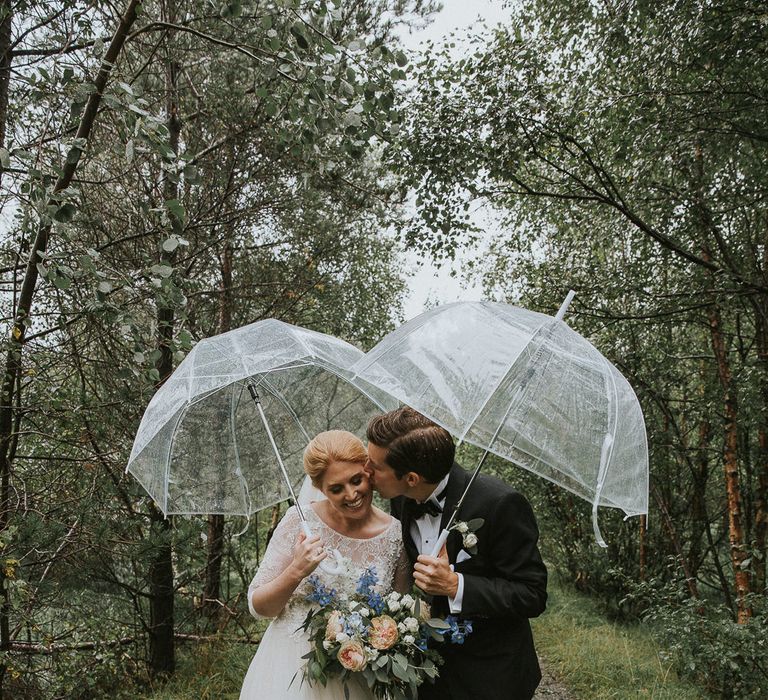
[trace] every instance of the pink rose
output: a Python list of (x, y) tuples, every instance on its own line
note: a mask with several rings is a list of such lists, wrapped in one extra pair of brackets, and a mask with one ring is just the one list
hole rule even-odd
[(351, 671), (361, 671), (366, 667), (367, 661), (363, 647), (359, 643), (352, 641), (348, 641), (343, 643), (337, 654), (337, 658), (343, 667)]
[(341, 623), (341, 615), (339, 611), (333, 611), (327, 623), (325, 637), (326, 640), (335, 641), (337, 635), (343, 631), (343, 627)]
[(397, 642), (399, 635), (397, 625), (394, 619), (387, 615), (382, 615), (372, 619), (368, 635), (369, 642), (371, 646), (379, 650), (385, 650), (390, 648)]

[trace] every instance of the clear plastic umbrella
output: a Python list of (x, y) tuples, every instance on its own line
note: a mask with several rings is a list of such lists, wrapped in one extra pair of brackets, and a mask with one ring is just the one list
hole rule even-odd
[(302, 452), (312, 436), (322, 431), (338, 428), (362, 435), (372, 414), (396, 407), (396, 402), (377, 388), (350, 384), (350, 367), (363, 357), (363, 352), (341, 340), (272, 319), (268, 319), (200, 341), (153, 397), (141, 420), (126, 470), (135, 476), (165, 514), (223, 514), (249, 516), (254, 512), (288, 498), (295, 499), (294, 489), (304, 478)]
[(648, 457), (645, 427), (641, 407), (631, 386), (611, 362), (561, 319), (574, 293), (570, 294), (556, 318), (503, 303), (463, 302), (438, 307), (415, 318), (386, 336), (352, 368), (362, 386), (375, 386), (424, 414), (460, 439), (510, 461), (557, 484), (592, 503), (595, 537), (605, 547), (597, 523), (597, 506), (619, 507), (628, 517), (648, 512)]

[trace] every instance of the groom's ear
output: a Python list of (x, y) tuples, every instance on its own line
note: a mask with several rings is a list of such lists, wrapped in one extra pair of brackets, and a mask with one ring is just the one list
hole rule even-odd
[(421, 475), (412, 471), (405, 474), (404, 478), (410, 489), (418, 485), (422, 482), (423, 478)]

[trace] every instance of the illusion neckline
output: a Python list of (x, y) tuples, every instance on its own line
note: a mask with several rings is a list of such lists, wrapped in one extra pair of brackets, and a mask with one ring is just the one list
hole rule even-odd
[(389, 515), (390, 520), (386, 527), (379, 533), (370, 537), (352, 537), (344, 534), (335, 529), (325, 522), (315, 510), (314, 503), (309, 503), (309, 509), (314, 517), (322, 526), (341, 537), (349, 540), (362, 542), (374, 540), (383, 536), (391, 529), (396, 520), (392, 515)]

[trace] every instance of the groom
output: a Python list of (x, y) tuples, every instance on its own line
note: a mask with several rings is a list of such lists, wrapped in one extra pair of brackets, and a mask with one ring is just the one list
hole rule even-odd
[(367, 429), (369, 461), (367, 465), (379, 494), (391, 500), (392, 514), (402, 522), (405, 547), (414, 566), (414, 579), (419, 588), (433, 596), (432, 615), (442, 617), (450, 614), (473, 621), (473, 631), (462, 645), (441, 642), (437, 648), (445, 660), (435, 685), (426, 683), (420, 687), (419, 700), (530, 700), (541, 676), (528, 619), (540, 615), (545, 609), (547, 573), (537, 547), (538, 529), (528, 500), (502, 482), (482, 473), (471, 487), (457, 517), (461, 522), (483, 517), (484, 523), (477, 533), (476, 554), (464, 550), (461, 533), (452, 531), (439, 557), (429, 556), (441, 530), (445, 527), (471, 476), (454, 462), (455, 446), (449, 432), (407, 406), (373, 418)]

